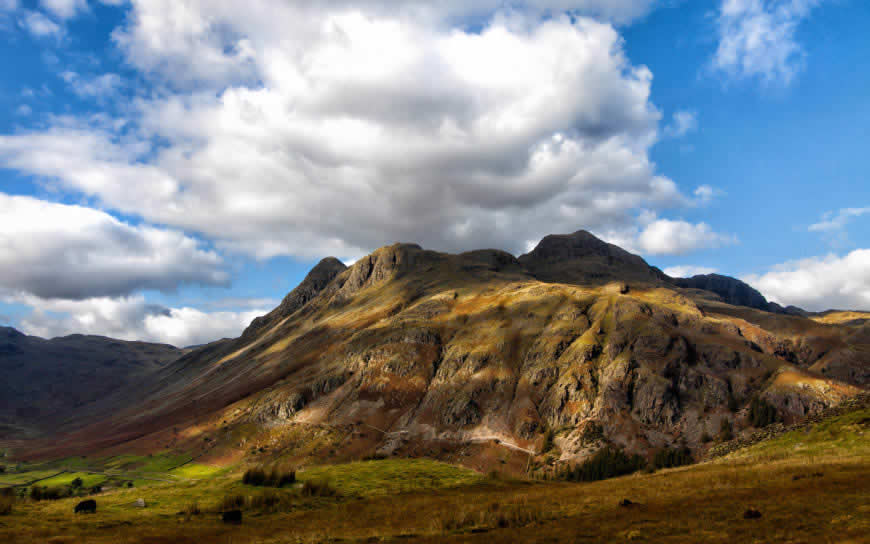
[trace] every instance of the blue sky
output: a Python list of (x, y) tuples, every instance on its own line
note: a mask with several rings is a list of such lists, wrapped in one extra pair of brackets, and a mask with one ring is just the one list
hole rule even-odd
[(835, 307), (870, 310), (870, 187), (867, 164), (870, 74), (870, 5), (856, 0), (562, 1), (557, 0), (444, 2), (435, 7), (419, 1), (333, 0), (316, 4), (262, 0), (252, 3), (151, 0), (0, 0), (0, 322), (43, 337), (82, 332), (187, 345), (238, 334), (253, 317), (271, 309), (322, 256), (334, 255), (348, 262), (390, 242), (409, 241), (446, 252), (496, 246), (520, 255), (546, 234), (586, 229), (641, 255), (670, 273), (681, 275), (714, 271), (747, 279), (773, 301), (818, 310)]

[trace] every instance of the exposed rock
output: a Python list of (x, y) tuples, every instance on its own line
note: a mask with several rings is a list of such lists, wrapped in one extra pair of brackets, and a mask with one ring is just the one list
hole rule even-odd
[(301, 283), (286, 296), (280, 305), (267, 315), (256, 318), (242, 334), (242, 338), (252, 338), (260, 331), (275, 325), (283, 319), (297, 311), (324, 289), (335, 277), (347, 268), (342, 262), (332, 256), (320, 261), (306, 276)]

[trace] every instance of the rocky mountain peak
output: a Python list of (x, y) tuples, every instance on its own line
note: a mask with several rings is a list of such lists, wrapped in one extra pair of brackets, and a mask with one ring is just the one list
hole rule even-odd
[(519, 261), (539, 280), (550, 282), (579, 283), (604, 283), (614, 280), (627, 280), (651, 283), (659, 283), (666, 280), (666, 276), (656, 268), (649, 265), (640, 256), (632, 254), (616, 245), (605, 242), (587, 231), (580, 230), (572, 234), (546, 236), (531, 252), (520, 257)]
[(739, 306), (743, 306), (776, 313), (787, 313), (778, 305), (770, 304), (761, 293), (744, 282), (735, 278), (718, 274), (708, 274), (706, 275), (697, 275), (690, 278), (678, 278), (673, 280), (675, 285), (682, 288), (699, 289), (710, 291), (718, 295), (728, 304)]
[(248, 338), (253, 336), (259, 331), (274, 324), (295, 312), (322, 291), (334, 278), (348, 269), (341, 261), (334, 257), (328, 257), (321, 260), (306, 276), (301, 283), (286, 296), (280, 305), (267, 315), (256, 318), (242, 334), (242, 338)]

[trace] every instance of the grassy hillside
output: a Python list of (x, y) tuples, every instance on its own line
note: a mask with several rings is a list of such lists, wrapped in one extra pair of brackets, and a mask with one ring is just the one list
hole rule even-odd
[[(78, 499), (43, 502), (17, 501), (11, 514), (0, 517), (0, 542), (191, 542), (275, 543), (400, 541), (405, 542), (724, 542), (867, 542), (870, 531), (870, 439), (870, 411), (866, 408), (823, 421), (800, 433), (790, 433), (707, 463), (591, 483), (569, 483), (514, 480), (489, 477), (460, 468), (424, 459), (394, 459), (309, 467), (297, 472), (299, 484), (278, 491), (242, 485), (239, 469), (220, 472), (196, 471), (186, 474), (163, 473), (169, 481), (145, 481), (133, 488), (119, 487), (97, 495), (98, 514), (76, 516), (71, 512)], [(244, 522), (238, 526), (221, 524), (218, 512), (242, 496)], [(148, 464), (145, 459), (128, 465), (143, 468), (168, 467), (168, 456)], [(335, 491), (318, 495), (303, 490), (308, 481)], [(762, 512), (761, 519), (744, 519), (743, 514), (750, 507)], [(134, 505), (138, 497), (147, 500), (144, 510)], [(113, 460), (92, 461), (109, 467)], [(621, 500), (629, 499), (633, 504), (621, 507)]]

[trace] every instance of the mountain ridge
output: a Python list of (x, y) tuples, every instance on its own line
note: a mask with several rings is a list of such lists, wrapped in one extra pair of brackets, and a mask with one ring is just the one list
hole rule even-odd
[(541, 457), (548, 432), (560, 459), (581, 459), (607, 444), (644, 455), (681, 443), (699, 453), (726, 422), (738, 433), (752, 429), (747, 413), (754, 399), (762, 399), (784, 421), (796, 421), (861, 391), (870, 378), (859, 354), (870, 347), (870, 332), (856, 316), (825, 316), (826, 322), (732, 305), (714, 292), (680, 287), (641, 259), (584, 233), (549, 238), (540, 250), (517, 258), (500, 250), (480, 250), (456, 255), (426, 250), (415, 244), (386, 245), (346, 267), (335, 260), (322, 260), (274, 311), (256, 320), (240, 338), (216, 342), (187, 354), (152, 374), (119, 402), (109, 417), (88, 411), (91, 423), (46, 443), (29, 443), (28, 454), (48, 456), (180, 448), (208, 459), (249, 459), (248, 443), (299, 463), (327, 459), (356, 459), (370, 455), (432, 456), (486, 470), (496, 451), (511, 463), (524, 456)]

